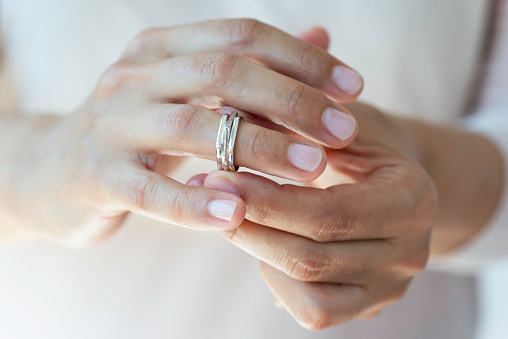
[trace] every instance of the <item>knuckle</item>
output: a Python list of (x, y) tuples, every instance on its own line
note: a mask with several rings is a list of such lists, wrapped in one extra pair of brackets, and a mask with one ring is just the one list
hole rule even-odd
[(126, 55), (138, 54), (143, 52), (147, 49), (148, 45), (152, 39), (152, 37), (161, 29), (155, 28), (149, 28), (139, 32), (130, 42), (127, 47), (126, 51)]
[(195, 204), (195, 200), (190, 190), (189, 190), (184, 187), (182, 189), (174, 190), (169, 194), (167, 204), (169, 207), (170, 218), (180, 225), (183, 221), (188, 219), (190, 215), (190, 211), (194, 209), (191, 207)]
[(304, 48), (300, 50), (298, 57), (298, 63), (300, 72), (306, 77), (310, 79), (312, 75), (316, 74), (319, 70), (319, 56), (317, 55), (315, 47), (309, 43)]
[(99, 97), (103, 98), (108, 96), (123, 89), (125, 85), (129, 83), (135, 68), (133, 64), (125, 61), (119, 61), (109, 66), (103, 74), (100, 80), (96, 91)]
[(403, 194), (410, 198), (406, 200), (406, 205), (404, 206), (407, 212), (406, 217), (407, 220), (411, 220), (411, 225), (425, 228), (429, 228), (434, 223), (438, 213), (438, 199), (434, 184), (430, 180), (427, 175), (421, 168), (416, 167), (410, 163), (402, 167), (403, 171), (401, 176), (407, 184), (404, 188)]
[(159, 121), (156, 121), (157, 125), (162, 129), (162, 135), (172, 143), (180, 143), (186, 140), (196, 132), (200, 122), (198, 113), (199, 109), (197, 106), (181, 104), (183, 105), (177, 105), (171, 108), (170, 112), (166, 112), (159, 115)]
[(312, 330), (322, 330), (330, 327), (335, 325), (334, 321), (335, 317), (333, 313), (326, 304), (313, 300), (309, 300), (306, 305), (302, 307), (296, 312), (295, 316), (300, 324), (307, 329)]
[(296, 83), (294, 88), (286, 100), (286, 110), (290, 116), (291, 122), (300, 121), (308, 114), (304, 113), (310, 108), (310, 99), (309, 87), (301, 83)]
[(266, 25), (256, 19), (248, 18), (242, 19), (235, 19), (231, 20), (226, 23), (226, 33), (229, 40), (229, 44), (233, 50), (242, 50), (247, 48), (251, 46), (258, 40), (262, 33)]
[(273, 205), (269, 203), (266, 199), (262, 201), (259, 201), (255, 204), (249, 206), (249, 215), (252, 216), (252, 221), (253, 221), (259, 224), (265, 225), (269, 225), (274, 220), (272, 209), (273, 211)]
[(149, 211), (154, 198), (155, 193), (158, 189), (158, 182), (155, 176), (149, 173), (136, 176), (131, 184), (132, 196), (133, 203), (135, 208), (145, 211)]
[(352, 218), (348, 216), (348, 211), (347, 213), (345, 209), (341, 209), (332, 214), (327, 214), (321, 217), (318, 226), (314, 228), (311, 234), (311, 238), (316, 241), (321, 242), (327, 242), (339, 240), (346, 237), (350, 234), (354, 233), (359, 227), (358, 223), (353, 222)]
[(323, 250), (313, 249), (304, 249), (299, 257), (295, 261), (294, 259), (290, 260), (288, 275), (295, 279), (302, 281), (317, 281), (324, 277), (327, 271), (331, 268), (332, 264), (330, 258)]
[(269, 130), (260, 127), (255, 129), (253, 133), (249, 137), (245, 139), (245, 146), (242, 152), (246, 157), (246, 159), (252, 159), (258, 163), (263, 163), (267, 160), (266, 158), (267, 154), (266, 149), (266, 144), (269, 139)]
[(216, 53), (205, 57), (201, 64), (200, 73), (205, 79), (206, 88), (212, 91), (220, 90), (231, 86), (239, 76), (238, 67), (239, 57), (233, 54), (227, 53)]

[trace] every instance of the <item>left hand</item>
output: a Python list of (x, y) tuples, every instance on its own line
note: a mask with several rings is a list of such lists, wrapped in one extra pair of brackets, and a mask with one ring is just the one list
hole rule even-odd
[(328, 166), (334, 170), (327, 189), (281, 184), (253, 174), (217, 171), (208, 175), (204, 181), (206, 187), (238, 194), (247, 204), (246, 220), (236, 229), (222, 233), (228, 240), (261, 260), (261, 267), (265, 280), (278, 302), (303, 326), (310, 329), (323, 329), (355, 318), (370, 317), (377, 314), (388, 305), (401, 298), (412, 278), (425, 267), (429, 253), (431, 229), (437, 213), (437, 200), (434, 185), (420, 164), (418, 152), (413, 146), (411, 138), (395, 118), (387, 116), (366, 105), (356, 103), (348, 106), (358, 120), (359, 134), (350, 146), (342, 150), (327, 150)]

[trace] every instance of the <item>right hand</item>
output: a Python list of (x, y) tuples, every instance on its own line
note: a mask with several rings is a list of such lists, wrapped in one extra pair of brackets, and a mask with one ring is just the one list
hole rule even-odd
[(297, 181), (311, 181), (321, 174), (326, 164), (325, 152), (315, 142), (333, 148), (346, 147), (356, 135), (356, 123), (348, 111), (326, 96), (323, 92), (340, 102), (352, 101), (358, 96), (362, 86), (361, 78), (353, 71), (322, 49), (252, 19), (212, 21), (189, 25), (143, 31), (131, 42), (122, 58), (105, 72), (91, 96), (80, 108), (68, 117), (58, 120), (39, 139), (31, 166), (22, 166), (22, 181), (17, 183), (19, 201), (31, 209), (22, 211), (24, 223), (33, 234), (70, 244), (86, 244), (99, 240), (112, 233), (130, 211), (169, 223), (192, 228), (224, 231), (237, 227), (245, 216), (245, 203), (234, 194), (181, 184), (154, 170), (162, 155), (186, 155), (215, 160), (215, 141), (220, 115), (211, 109), (227, 104), (284, 127), (306, 139), (272, 130), (247, 122), (240, 124), (235, 151), (235, 164)]

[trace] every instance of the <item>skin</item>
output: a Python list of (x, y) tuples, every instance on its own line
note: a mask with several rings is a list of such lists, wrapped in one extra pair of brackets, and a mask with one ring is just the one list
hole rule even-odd
[[(283, 185), (250, 173), (233, 173), (221, 171), (196, 176), (191, 180), (201, 180), (202, 186), (236, 194), (246, 202), (246, 220), (236, 229), (222, 233), (227, 240), (261, 260), (261, 272), (274, 297), (275, 303), (289, 312), (303, 327), (316, 330), (338, 325), (350, 320), (373, 317), (403, 296), (412, 278), (424, 269), (430, 253), (436, 255), (445, 254), (466, 244), (484, 228), (497, 205), (503, 180), (502, 162), (496, 147), (483, 137), (460, 130), (389, 116), (365, 104), (355, 103), (347, 106), (357, 119), (360, 130), (352, 145), (340, 150), (327, 149), (328, 163), (327, 172), (309, 187)], [(308, 40), (326, 42), (327, 38), (315, 36)], [(323, 30), (313, 30), (310, 34), (323, 35)]]
[[(169, 177), (170, 170), (177, 166), (182, 156), (192, 156), (215, 160), (215, 142), (220, 115), (212, 109), (226, 103), (251, 113), (249, 123), (242, 123), (238, 132), (236, 164), (293, 180), (310, 181), (318, 177), (325, 169), (326, 159), (323, 147), (343, 148), (352, 141), (356, 133), (355, 119), (351, 133), (343, 139), (333, 136), (323, 123), (322, 114), (329, 107), (352, 115), (337, 102), (352, 101), (360, 94), (361, 85), (355, 93), (345, 93), (332, 80), (332, 70), (337, 66), (348, 67), (322, 49), (253, 19), (235, 19), (204, 22), (190, 25), (152, 29), (142, 32), (132, 40), (121, 59), (106, 70), (95, 90), (81, 107), (62, 119), (54, 116), (0, 118), (0, 134), (5, 141), (0, 144), (0, 189), (4, 193), (0, 199), (0, 234), (3, 239), (47, 238), (69, 245), (85, 245), (104, 239), (120, 226), (128, 212), (134, 212), (175, 225), (204, 230), (228, 230), (237, 226), (244, 220), (245, 203), (236, 195), (179, 183)], [(289, 148), (295, 144), (314, 147), (321, 155), (319, 164), (311, 171), (300, 170), (289, 161)], [(215, 200), (236, 207), (228, 218), (212, 216), (211, 205)], [(278, 124), (293, 135), (266, 128), (266, 124)]]
[[(145, 32), (135, 39), (120, 62), (108, 71), (87, 103), (68, 118), (58, 119), (53, 117), (1, 119), (0, 130), (9, 142), (0, 147), (2, 192), (8, 192), (0, 200), (3, 234), (51, 238), (70, 244), (95, 241), (109, 235), (130, 211), (187, 227), (221, 230), (228, 240), (261, 260), (262, 273), (277, 302), (303, 326), (310, 329), (322, 329), (356, 318), (373, 316), (402, 296), (412, 278), (425, 267), (431, 249), (437, 253), (445, 253), (465, 243), (481, 230), (495, 207), (502, 178), (501, 162), (495, 147), (482, 137), (459, 131), (391, 117), (359, 102), (348, 106), (357, 119), (360, 129), (354, 142), (348, 147), (355, 135), (345, 140), (336, 140), (315, 123), (326, 106), (344, 109), (325, 97), (322, 92), (339, 102), (354, 100), (359, 92), (349, 96), (338, 91), (330, 80), (331, 69), (340, 62), (325, 53), (329, 38), (319, 27), (299, 35), (319, 48), (314, 48), (267, 26), (248, 20), (242, 21), (205, 23), (171, 30), (159, 29)], [(275, 175), (308, 182), (318, 177), (326, 166), (324, 162), (312, 173), (301, 173), (285, 164), (287, 150), (270, 149), (276, 137), (285, 145), (297, 142), (313, 145), (311, 140), (324, 146), (328, 157), (327, 173), (311, 187), (283, 185), (253, 174), (216, 172), (191, 178), (192, 187), (177, 184), (162, 174), (178, 164), (173, 155), (190, 155), (214, 159), (214, 148), (207, 152), (200, 145), (214, 145), (215, 129), (206, 130), (218, 117), (217, 113), (203, 108), (191, 112), (200, 115), (199, 119), (185, 118), (190, 102), (209, 106), (210, 95), (219, 104), (225, 103), (252, 114), (249, 124), (241, 124), (236, 152), (238, 165), (254, 168), (270, 168)], [(196, 197), (210, 199), (218, 197), (235, 200), (243, 209), (228, 223), (218, 224), (195, 205)], [(259, 89), (244, 75), (231, 82), (231, 59), (246, 74), (253, 72), (266, 79)], [(196, 41), (195, 36), (212, 35), (203, 43), (186, 46), (176, 44), (173, 35), (187, 37), (178, 41)], [(278, 36), (285, 41), (283, 53), (270, 45), (281, 46)], [(285, 98), (300, 98), (297, 102), (279, 104)], [(270, 93), (283, 90), (275, 100), (270, 101)], [(255, 144), (248, 142), (256, 135), (263, 135)], [(210, 120), (200, 128), (197, 124), (208, 116)], [(152, 101), (137, 96), (137, 91), (147, 95)], [(236, 88), (250, 88), (240, 96)], [(464, 198), (473, 195), (479, 199), (473, 202)], [(252, 60), (263, 63), (267, 68), (252, 64)], [(470, 159), (481, 159), (483, 168)], [(223, 68), (228, 69), (226, 78), (220, 75)], [(468, 152), (456, 152), (465, 144)], [(284, 78), (267, 70), (289, 75)], [(307, 138), (294, 140), (295, 134)], [(23, 145), (22, 151), (11, 145)], [(271, 83), (278, 88), (264, 88)], [(27, 201), (33, 208), (26, 210)]]
[[(466, 132), (411, 122), (386, 115), (367, 105), (357, 103), (347, 106), (356, 116), (359, 126), (358, 136), (350, 146), (342, 150), (328, 150), (328, 168), (323, 179), (312, 187), (279, 184), (266, 178), (249, 173), (233, 173), (221, 171), (195, 177), (203, 180), (204, 187), (235, 193), (247, 203), (246, 220), (236, 229), (222, 233), (227, 240), (261, 260), (262, 274), (277, 303), (289, 312), (303, 327), (316, 330), (334, 326), (351, 320), (373, 317), (403, 296), (412, 278), (424, 269), (430, 253), (436, 255), (445, 254), (464, 245), (483, 229), (496, 207), (502, 180), (502, 164), (495, 147), (482, 137)], [(434, 143), (419, 144), (418, 139), (432, 136), (456, 143), (467, 141), (467, 151), (458, 153)], [(429, 158), (422, 158), (430, 150), (426, 147), (434, 147)], [(465, 171), (466, 167), (468, 172), (453, 176), (447, 174)], [(452, 155), (457, 162), (448, 162)], [(474, 179), (465, 185), (465, 179)]]

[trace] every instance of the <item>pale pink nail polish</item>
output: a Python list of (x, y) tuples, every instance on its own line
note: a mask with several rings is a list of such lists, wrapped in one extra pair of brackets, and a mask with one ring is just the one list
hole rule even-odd
[(293, 144), (289, 146), (288, 152), (288, 156), (289, 160), (293, 165), (299, 169), (304, 171), (311, 172), (315, 170), (320, 165), (322, 158), (322, 153), (320, 149), (313, 147), (305, 145), (299, 144)]
[(207, 208), (210, 214), (214, 217), (224, 220), (230, 221), (235, 212), (237, 202), (232, 200), (216, 199), (218, 200), (213, 200), (209, 202)]
[(332, 75), (332, 79), (338, 88), (350, 96), (358, 92), (361, 88), (363, 83), (363, 79), (357, 72), (342, 66), (337, 66), (333, 68)]
[(344, 140), (348, 138), (353, 134), (355, 130), (356, 122), (354, 118), (348, 114), (344, 113), (332, 108), (326, 108), (323, 114), (322, 120), (323, 124), (328, 131), (333, 135), (339, 139)]

